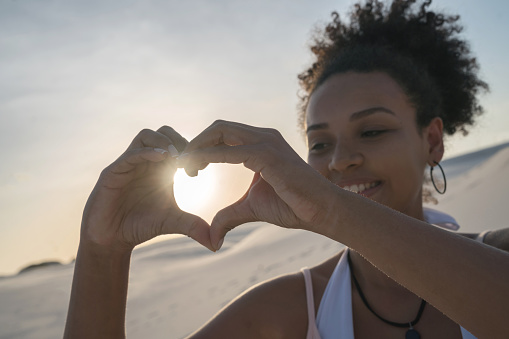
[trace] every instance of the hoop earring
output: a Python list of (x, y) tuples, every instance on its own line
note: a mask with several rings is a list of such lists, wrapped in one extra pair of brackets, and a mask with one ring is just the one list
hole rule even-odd
[(439, 168), (442, 174), (444, 182), (444, 186), (443, 191), (440, 191), (437, 187), (435, 183), (433, 175), (433, 171), (434, 167), (432, 166), (430, 166), (430, 177), (434, 187), (436, 191), (440, 194), (444, 194), (446, 191), (447, 187), (447, 183), (445, 174), (442, 167), (441, 166), (438, 162), (434, 161), (433, 161)]

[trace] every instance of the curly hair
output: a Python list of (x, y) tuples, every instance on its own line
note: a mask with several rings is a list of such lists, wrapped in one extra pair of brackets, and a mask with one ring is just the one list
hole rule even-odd
[(303, 128), (305, 121), (305, 114), (311, 94), (332, 75), (349, 71), (364, 72), (382, 71), (394, 78), (403, 89), (416, 109), (418, 128), (426, 127), (435, 116), (443, 119), (445, 133), (451, 135), (459, 131), (467, 135), (467, 126), (473, 125), (475, 118), (484, 111), (477, 100), (478, 93), (489, 90), (488, 85), (478, 77), (479, 66), (476, 59), (472, 56), (469, 44), (459, 36), (463, 28), (458, 22), (459, 17), (434, 12), (428, 9), (432, 1), (406, 0), (393, 0), (390, 5), (378, 0), (367, 0), (366, 3), (357, 3), (349, 14), (350, 22), (344, 23), (337, 12), (332, 12), (332, 21), (312, 39), (311, 51), (317, 59), (312, 66), (297, 76), (304, 94), (300, 96), (299, 122)]

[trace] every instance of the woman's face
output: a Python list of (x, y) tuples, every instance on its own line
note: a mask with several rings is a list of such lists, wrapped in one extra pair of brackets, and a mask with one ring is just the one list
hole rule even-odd
[(364, 73), (349, 72), (332, 76), (312, 94), (306, 114), (306, 126), (308, 149), (308, 163), (335, 184), (348, 190), (357, 192), (371, 199), (401, 212), (422, 219), (422, 195), (423, 173), (426, 163), (430, 164), (434, 161), (440, 161), (443, 153), (442, 132), (442, 121), (437, 118), (421, 131), (417, 128), (415, 109), (398, 83), (384, 72)]

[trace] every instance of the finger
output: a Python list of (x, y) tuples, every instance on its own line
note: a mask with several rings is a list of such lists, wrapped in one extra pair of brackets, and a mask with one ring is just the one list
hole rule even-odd
[(208, 223), (201, 218), (195, 215), (182, 211), (179, 212), (182, 213), (178, 216), (177, 220), (168, 221), (163, 224), (163, 228), (162, 230), (163, 234), (175, 234), (175, 222), (178, 228), (178, 233), (188, 236), (212, 251), (216, 251), (215, 250), (210, 241), (210, 228)]
[[(127, 151), (116, 160), (102, 171), (101, 176), (107, 185), (111, 188), (122, 187), (127, 182), (131, 180), (134, 176), (136, 167), (144, 163), (160, 163), (167, 159), (169, 155), (168, 151), (161, 149), (156, 149), (148, 147)], [(167, 163), (167, 164), (175, 169), (175, 162)]]
[(238, 123), (219, 120), (215, 122), (201, 133), (189, 143), (184, 152), (188, 153), (201, 148), (206, 148), (217, 145), (225, 145), (234, 146), (257, 143), (264, 138), (278, 131), (270, 129), (260, 128)]
[(157, 132), (162, 134), (169, 138), (179, 153), (181, 153), (185, 148), (189, 142), (171, 127), (167, 126), (161, 126), (157, 131)]
[(242, 199), (237, 202), (219, 211), (212, 220), (210, 231), (210, 241), (215, 250), (219, 250), (223, 244), (224, 238), (228, 232), (232, 230), (236, 227), (245, 223), (256, 221), (256, 219), (245, 202)]
[(150, 147), (154, 148), (158, 148), (168, 150), (169, 145), (173, 144), (172, 140), (167, 136), (161, 133), (148, 129), (144, 129), (138, 133), (138, 134), (133, 140), (127, 150), (127, 151), (139, 148)]
[(185, 168), (188, 173), (194, 173), (205, 166), (203, 164), (215, 163), (244, 164), (244, 166), (256, 172), (261, 172), (261, 161), (258, 161), (264, 152), (262, 147), (255, 145), (233, 146), (227, 146), (222, 146), (208, 147), (210, 148), (196, 150), (192, 152), (183, 154), (177, 158), (177, 167)]
[(249, 222), (258, 221), (258, 220), (247, 203), (246, 200), (252, 187), (260, 180), (260, 173), (255, 173), (251, 183), (245, 194), (235, 203), (222, 209), (215, 215), (211, 224), (210, 233), (211, 242), (215, 249), (219, 250), (222, 245), (226, 234), (237, 226)]
[(144, 147), (127, 151), (123, 154), (114, 162), (107, 168), (115, 174), (121, 174), (129, 172), (134, 169), (138, 165), (144, 163), (151, 162), (155, 163), (160, 162), (164, 160), (169, 156), (169, 152), (165, 149), (149, 147)]
[(203, 163), (199, 164), (195, 167), (191, 169), (192, 168), (185, 168), (186, 174), (191, 177), (194, 177), (198, 175), (198, 171), (205, 169), (208, 165), (208, 163)]

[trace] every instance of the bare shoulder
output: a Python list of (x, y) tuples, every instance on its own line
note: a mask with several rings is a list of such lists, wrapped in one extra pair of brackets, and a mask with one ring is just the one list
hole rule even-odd
[[(485, 236), (483, 242), (488, 245), (495, 247), (504, 251), (509, 252), (509, 228), (504, 228), (497, 230), (489, 231)], [(467, 234), (461, 234), (471, 239), (476, 239), (479, 234), (477, 233), (471, 233)]]
[[(256, 285), (247, 290), (231, 302), (220, 311), (206, 324), (189, 338), (195, 339), (226, 338), (232, 337), (245, 338), (305, 338), (308, 327), (308, 317), (306, 291), (304, 278), (302, 272), (297, 272), (280, 276)], [(310, 269), (312, 278), (315, 307), (317, 309), (329, 278), (341, 254), (341, 253)]]
[(250, 288), (227, 305), (206, 324), (191, 336), (191, 338), (226, 338), (230, 337), (247, 338), (304, 338), (307, 330), (307, 320), (305, 288), (304, 278), (301, 272), (283, 275), (256, 285)]
[(496, 230), (488, 232), (485, 237), (484, 242), (485, 243), (489, 245), (500, 249), (509, 252), (509, 228), (503, 228), (505, 229)]

